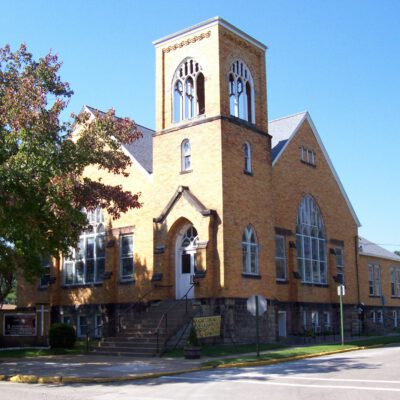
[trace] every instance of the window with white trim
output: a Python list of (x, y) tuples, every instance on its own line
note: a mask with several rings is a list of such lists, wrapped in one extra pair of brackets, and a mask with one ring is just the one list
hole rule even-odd
[(307, 164), (311, 165), (316, 166), (316, 155), (315, 151), (305, 147), (306, 146), (300, 146), (300, 153), (301, 161)]
[(87, 316), (79, 315), (77, 321), (78, 321), (77, 328), (77, 336), (82, 337), (86, 336), (86, 335), (88, 331), (88, 318)]
[(319, 323), (319, 312), (317, 311), (312, 311), (311, 314), (311, 320), (314, 331), (319, 331), (320, 328)]
[(244, 166), (244, 171), (251, 174), (252, 172), (252, 154), (251, 145), (247, 142), (246, 141), (243, 145)]
[(396, 272), (394, 268), (391, 268), (390, 272), (391, 280), (391, 297), (396, 296)]
[(323, 328), (326, 330), (330, 330), (331, 328), (331, 313), (328, 311), (324, 311), (323, 314)]
[(336, 265), (337, 279), (337, 283), (340, 284), (345, 284), (344, 267), (344, 259), (343, 248), (338, 246), (335, 250), (336, 256)]
[(103, 331), (103, 324), (102, 315), (100, 314), (95, 314), (95, 321), (94, 319), (95, 325), (94, 335), (96, 338), (100, 338), (104, 335), (102, 333)]
[(391, 296), (394, 297), (400, 297), (400, 268), (397, 268), (393, 267), (390, 269), (391, 283)]
[(255, 123), (254, 94), (254, 83), (249, 69), (243, 61), (237, 60), (231, 64), (229, 75), (229, 91), (230, 113), (231, 115), (247, 121), (251, 123)]
[(127, 235), (121, 235), (120, 238), (120, 278), (122, 281), (127, 280), (133, 280), (134, 271), (133, 248), (133, 237), (132, 233)]
[(174, 75), (172, 87), (173, 89), (173, 122), (179, 122), (183, 120), (188, 120), (205, 113), (205, 81), (201, 66), (192, 58), (187, 58), (178, 67)]
[(182, 141), (181, 148), (181, 171), (187, 171), (187, 172), (192, 170), (191, 153), (191, 144), (189, 139), (186, 139)]
[(371, 296), (381, 296), (381, 273), (380, 266), (375, 264), (368, 264), (369, 294)]
[(45, 258), (42, 260), (42, 264), (43, 272), (39, 282), (39, 288), (47, 288), (49, 285), (51, 274), (50, 275), (51, 265), (51, 261), (49, 258)]
[(64, 257), (64, 281), (65, 285), (77, 285), (94, 283), (103, 281), (103, 277), (105, 269), (105, 233), (103, 213), (100, 208), (86, 213), (89, 224), (88, 228), (80, 235), (77, 248), (72, 249), (70, 255)]
[(286, 266), (285, 237), (281, 235), (276, 235), (275, 238), (275, 252), (276, 274), (276, 279), (281, 281), (285, 281), (287, 277), (286, 272)]
[(243, 274), (259, 275), (258, 258), (258, 246), (256, 236), (253, 228), (250, 224), (244, 231), (242, 237), (242, 256)]
[(303, 199), (299, 207), (297, 215), (296, 242), (298, 267), (298, 271), (302, 278), (302, 281), (306, 283), (323, 284), (327, 284), (327, 271), (326, 248), (325, 229), (321, 213), (314, 199), (310, 195), (306, 195)]
[(374, 323), (376, 323), (376, 313), (375, 311), (371, 311), (370, 314), (370, 320)]
[(380, 310), (378, 311), (377, 312), (377, 323), (379, 324), (383, 324), (383, 314), (381, 310)]

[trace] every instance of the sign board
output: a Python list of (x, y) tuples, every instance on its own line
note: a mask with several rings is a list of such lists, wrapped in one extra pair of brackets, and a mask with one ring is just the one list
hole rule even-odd
[(260, 295), (253, 295), (248, 298), (247, 303), (247, 310), (254, 316), (256, 316), (256, 301), (258, 301), (258, 315), (260, 316), (266, 312), (267, 308), (267, 301), (264, 296)]
[(345, 294), (345, 286), (343, 285), (339, 285), (337, 288), (337, 295), (340, 296), (344, 296)]
[(197, 336), (199, 338), (204, 338), (211, 337), (220, 336), (221, 328), (221, 316), (212, 316), (208, 317), (197, 317), (193, 318), (193, 323), (195, 327)]
[(36, 336), (36, 314), (4, 314), (4, 336)]

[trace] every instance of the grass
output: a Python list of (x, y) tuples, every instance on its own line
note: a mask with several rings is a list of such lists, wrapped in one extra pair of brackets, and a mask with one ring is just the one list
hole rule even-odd
[[(249, 353), (256, 352), (256, 345), (252, 344), (234, 345), (226, 345), (218, 344), (216, 345), (208, 345), (202, 346), (201, 351), (201, 355), (205, 357), (220, 357), (232, 355), (237, 354)], [(163, 357), (167, 357), (176, 358), (183, 357), (183, 349), (175, 349), (164, 353)], [(278, 344), (260, 344), (260, 351), (265, 351), (283, 348), (283, 346)]]
[[(8, 350), (0, 351), (0, 358), (14, 358), (36, 357), (54, 355), (69, 355), (84, 354), (86, 351), (86, 341), (78, 340), (72, 349), (36, 349), (32, 348), (22, 349), (24, 348), (13, 350)], [(94, 342), (91, 342), (92, 347)]]
[(337, 344), (325, 345), (307, 346), (301, 347), (285, 348), (271, 351), (265, 354), (261, 354), (258, 358), (256, 355), (252, 356), (235, 357), (231, 358), (216, 359), (202, 364), (205, 366), (215, 366), (233, 364), (244, 362), (256, 362), (262, 360), (278, 360), (297, 356), (310, 355), (326, 352), (330, 352), (358, 347), (367, 347), (377, 345), (382, 345), (400, 342), (400, 336), (391, 336), (389, 337), (384, 337), (368, 339), (353, 341), (344, 345)]

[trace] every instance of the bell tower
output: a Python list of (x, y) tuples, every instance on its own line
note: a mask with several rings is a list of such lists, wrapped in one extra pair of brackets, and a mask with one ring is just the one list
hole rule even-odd
[[(219, 17), (216, 17), (153, 42), (156, 49), (156, 133), (154, 139), (154, 189), (161, 208), (170, 201), (173, 194), (179, 187), (189, 188), (191, 193), (208, 209), (214, 211), (219, 221), (218, 232), (209, 225), (206, 232), (199, 232), (199, 237), (213, 239), (215, 248), (207, 254), (207, 269), (212, 268), (216, 274), (213, 278), (225, 295), (233, 294), (239, 286), (247, 293), (266, 286), (260, 279), (246, 280), (243, 285), (242, 238), (244, 230), (252, 226), (265, 252), (259, 252), (257, 275), (262, 277), (261, 266), (273, 261), (273, 242), (271, 180), (271, 143), (268, 129), (265, 60), (266, 46)], [(212, 295), (222, 295), (221, 291)]]

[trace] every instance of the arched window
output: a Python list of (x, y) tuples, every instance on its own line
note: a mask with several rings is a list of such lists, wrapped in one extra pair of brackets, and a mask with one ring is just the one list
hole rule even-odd
[(258, 260), (258, 246), (256, 236), (253, 228), (250, 224), (243, 232), (242, 241), (242, 257), (243, 273), (248, 274), (259, 275)]
[(189, 58), (182, 62), (177, 69), (174, 75), (173, 84), (173, 122), (190, 119), (205, 113), (205, 92), (204, 77), (201, 66), (193, 59)]
[(184, 171), (191, 171), (192, 169), (191, 156), (191, 145), (189, 139), (186, 139), (182, 142), (181, 147), (181, 170)]
[(326, 240), (323, 219), (317, 204), (311, 196), (307, 195), (303, 199), (298, 209), (297, 217), (296, 240), (298, 267), (298, 271), (302, 277), (302, 281), (308, 283), (327, 284)]
[(105, 269), (105, 236), (104, 219), (102, 211), (99, 207), (91, 211), (85, 211), (89, 225), (86, 230), (81, 233), (77, 247), (71, 251), (71, 256), (65, 257), (64, 262), (64, 280), (65, 284), (84, 284), (104, 281), (103, 277)]
[(229, 76), (229, 92), (230, 114), (234, 116), (252, 123), (255, 123), (254, 103), (254, 86), (251, 74), (248, 68), (244, 62), (237, 60), (231, 64)]
[(251, 147), (251, 145), (247, 142), (246, 141), (243, 145), (244, 166), (244, 171), (247, 173), (252, 173)]

